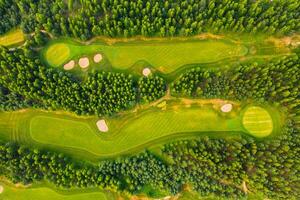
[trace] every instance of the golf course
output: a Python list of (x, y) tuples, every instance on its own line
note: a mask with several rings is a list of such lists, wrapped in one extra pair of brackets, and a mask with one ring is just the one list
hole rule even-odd
[(171, 141), (178, 137), (205, 136), (229, 138), (232, 137), (239, 138), (241, 134), (251, 136), (258, 138), (264, 138), (274, 133), (278, 132), (278, 124), (273, 126), (273, 121), (278, 122), (280, 117), (276, 112), (272, 113), (273, 119), (267, 110), (261, 107), (255, 106), (248, 106), (241, 108), (237, 105), (230, 113), (225, 113), (220, 110), (220, 104), (190, 102), (188, 103), (171, 102), (163, 102), (165, 107), (161, 108), (161, 104), (135, 112), (129, 112), (118, 117), (107, 117), (103, 118), (108, 126), (108, 132), (103, 132), (99, 131), (96, 125), (99, 118), (95, 117), (80, 117), (64, 112), (47, 112), (39, 110), (29, 109), (21, 111), (0, 114), (1, 123), (0, 130), (6, 134), (1, 136), (7, 139), (14, 140), (22, 143), (42, 145), (54, 147), (57, 149), (72, 149), (78, 152), (87, 152), (99, 158), (111, 157), (144, 149), (154, 144), (158, 143)]

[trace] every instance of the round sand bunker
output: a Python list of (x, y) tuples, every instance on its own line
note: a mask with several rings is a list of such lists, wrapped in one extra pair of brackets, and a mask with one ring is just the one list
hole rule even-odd
[(100, 54), (96, 54), (94, 57), (94, 61), (95, 63), (99, 63), (102, 59), (102, 55)]
[(0, 187), (0, 195), (4, 190), (4, 188), (1, 184)]
[(84, 58), (80, 58), (79, 61), (79, 66), (82, 68), (87, 68), (89, 65), (89, 59), (86, 57), (82, 57)]
[(66, 70), (70, 70), (74, 68), (75, 64), (75, 62), (76, 61), (72, 60), (70, 61), (64, 65), (64, 69)]
[(99, 131), (103, 132), (107, 132), (108, 131), (108, 127), (104, 119), (97, 121), (97, 123), (96, 123), (99, 130)]
[(143, 73), (144, 76), (149, 76), (151, 74), (151, 70), (148, 68), (144, 68), (142, 73)]
[(221, 107), (221, 111), (227, 113), (231, 111), (233, 107), (232, 104), (225, 104)]

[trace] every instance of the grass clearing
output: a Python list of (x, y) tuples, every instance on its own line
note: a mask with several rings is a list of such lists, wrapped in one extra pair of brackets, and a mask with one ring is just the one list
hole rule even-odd
[(273, 130), (273, 122), (271, 117), (267, 110), (261, 107), (256, 106), (252, 106), (248, 108), (247, 108), (243, 115), (243, 119), (242, 122), (245, 129), (252, 135), (256, 137), (265, 137), (271, 134)]
[[(243, 56), (247, 54), (248, 50), (245, 46), (225, 40), (192, 40), (184, 41), (180, 40), (150, 41), (119, 42), (112, 45), (109, 45), (101, 43), (88, 45), (84, 45), (67, 39), (61, 39), (52, 42), (41, 51), (41, 57), (47, 64), (53, 67), (60, 66), (72, 59), (77, 59), (80, 57), (87, 55), (94, 55), (97, 53), (101, 53), (106, 60), (114, 67), (118, 69), (127, 69), (131, 67), (136, 63), (140, 61), (144, 61), (155, 68), (164, 72), (169, 73), (184, 65), (194, 63), (204, 63), (215, 62), (222, 59), (233, 57)], [(60, 52), (66, 52), (67, 48), (71, 52), (68, 54), (63, 54)]]
[[(34, 144), (37, 146), (48, 147), (80, 156), (89, 154), (95, 158), (104, 158), (138, 151), (154, 145), (172, 141), (177, 138), (207, 136), (214, 137), (235, 138), (239, 138), (241, 134), (250, 134), (256, 137), (261, 137), (268, 136), (246, 131), (242, 123), (243, 115), (244, 111), (240, 111), (236, 108), (229, 113), (222, 113), (219, 107), (217, 108), (211, 104), (203, 105), (198, 105), (191, 104), (188, 106), (184, 103), (172, 102), (163, 102), (164, 109), (154, 106), (142, 111), (129, 113), (118, 117), (104, 118), (109, 130), (104, 132), (99, 131), (97, 125), (98, 117), (79, 117), (63, 112), (47, 112), (31, 109), (20, 112), (0, 113), (0, 122), (5, 120), (5, 124), (0, 124), (0, 130), (2, 130), (1, 138), (5, 140), (13, 140), (30, 145)], [(262, 111), (258, 110), (259, 114)]]
[(69, 192), (70, 193), (66, 194), (60, 193), (47, 187), (22, 188), (18, 187), (14, 187), (13, 185), (9, 184), (5, 184), (0, 182), (0, 183), (3, 187), (3, 193), (0, 194), (0, 199), (7, 200), (61, 200), (96, 200), (94, 199), (101, 200), (113, 200), (113, 198), (108, 195), (105, 194), (105, 192), (97, 191), (99, 192), (82, 192), (73, 194)]
[(0, 35), (0, 45), (6, 46), (10, 46), (24, 42), (25, 38), (25, 37), (21, 29), (15, 29), (17, 30), (13, 30), (3, 35)]

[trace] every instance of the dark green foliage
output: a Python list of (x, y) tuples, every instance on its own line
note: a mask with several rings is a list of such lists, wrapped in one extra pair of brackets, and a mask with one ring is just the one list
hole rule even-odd
[(78, 114), (96, 114), (101, 115), (114, 113), (127, 108), (135, 104), (135, 86), (132, 77), (120, 73), (102, 72), (97, 72), (90, 75), (87, 81), (81, 82), (77, 80), (69, 74), (53, 68), (46, 68), (40, 65), (39, 61), (27, 58), (20, 52), (10, 52), (3, 48), (2, 47), (0, 58), (1, 61), (0, 72), (1, 77), (0, 84), (12, 93), (20, 95), (26, 99), (31, 99), (39, 102), (46, 107), (52, 109), (62, 109), (74, 112)]
[(165, 95), (166, 87), (166, 83), (164, 79), (158, 76), (155, 76), (151, 75), (148, 77), (141, 77), (139, 80), (139, 90), (140, 98), (146, 102), (150, 102), (154, 100), (158, 99)]
[(20, 12), (18, 7), (14, 0), (1, 0), (0, 3), (0, 35), (5, 33), (7, 32), (18, 25), (20, 25), (19, 24), (21, 20)]
[(300, 58), (297, 56), (293, 56), (282, 59), (278, 61), (263, 65), (258, 65), (254, 63), (250, 65), (242, 65), (225, 72), (208, 71), (199, 67), (194, 69), (192, 69), (178, 78), (173, 85), (172, 92), (177, 95), (211, 98), (222, 98), (244, 100), (251, 99), (257, 102), (275, 102), (290, 109), (299, 110), (300, 102)]
[[(291, 0), (279, 1), (281, 0), (264, 0), (260, 1), (240, 0), (187, 0), (183, 1), (171, 0), (167, 1), (155, 0), (150, 1), (146, 0), (129, 1), (119, 0), (98, 0), (92, 1), (88, 0), (78, 1), (75, 6), (68, 8), (67, 2), (63, 0), (16, 0), (2, 6), (4, 11), (3, 24), (0, 25), (0, 31), (5, 32), (7, 28), (19, 23), (19, 14), (22, 15), (21, 21), (21, 25), (25, 33), (33, 32), (35, 28), (42, 29), (57, 35), (71, 36), (85, 40), (94, 36), (101, 35), (113, 37), (118, 36), (128, 37), (137, 35), (150, 36), (173, 36), (178, 35), (185, 36), (208, 32), (218, 33), (227, 31), (232, 32), (248, 32), (253, 33), (262, 32), (270, 34), (278, 33), (285, 34), (295, 31), (299, 31), (300, 26), (299, 21), (300, 5), (299, 1)], [(18, 7), (19, 11), (15, 11)]]
[[(141, 87), (143, 91), (140, 96), (145, 100), (151, 101), (161, 97), (165, 91), (165, 83), (163, 79), (155, 76), (149, 79), (150, 82), (141, 81), (139, 84), (133, 76), (122, 73), (106, 72), (96, 72), (89, 74), (85, 81), (78, 80), (69, 73), (53, 68), (47, 68), (41, 65), (39, 61), (25, 56), (24, 53), (31, 54), (29, 49), (13, 51), (9, 51), (5, 48), (0, 48), (0, 86), (6, 89), (2, 92), (0, 97), (5, 98), (1, 103), (1, 108), (6, 109), (10, 108), (14, 110), (23, 107), (27, 107), (29, 101), (32, 106), (38, 107), (42, 107), (50, 109), (61, 109), (77, 113), (81, 115), (84, 114), (109, 115), (134, 106), (140, 100), (136, 97), (139, 96), (137, 87)], [(16, 102), (11, 106), (11, 101)]]

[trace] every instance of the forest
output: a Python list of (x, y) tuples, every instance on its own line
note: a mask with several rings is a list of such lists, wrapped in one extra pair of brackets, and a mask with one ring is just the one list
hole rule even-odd
[(131, 1), (121, 0), (73, 0), (67, 5), (64, 0), (7, 0), (0, 4), (0, 12), (3, 17), (0, 24), (0, 34), (20, 25), (25, 33), (30, 33), (36, 30), (34, 29), (45, 30), (57, 36), (68, 36), (86, 40), (92, 37), (101, 35), (111, 37), (129, 37), (137, 35), (150, 36), (189, 36), (205, 32), (220, 33), (226, 32), (249, 33), (285, 34), (298, 31), (300, 27), (299, 22), (300, 5), (299, 1), (291, 0), (276, 0), (272, 1), (268, 0), (257, 1), (247, 0), (186, 0), (182, 1), (172, 0), (165, 1), (155, 0), (148, 1), (144, 0)]

